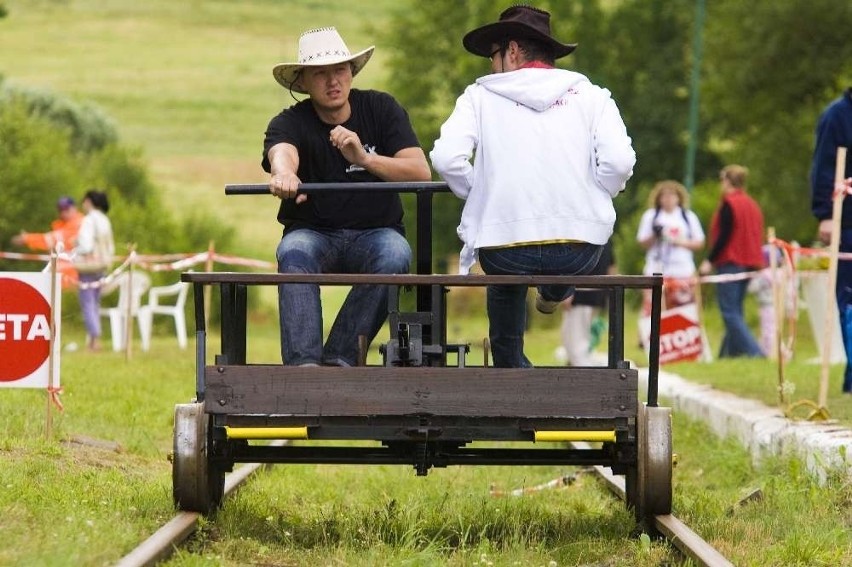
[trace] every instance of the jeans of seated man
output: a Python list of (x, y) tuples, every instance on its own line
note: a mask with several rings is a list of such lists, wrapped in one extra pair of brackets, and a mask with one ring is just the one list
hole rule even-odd
[[(743, 305), (746, 297), (749, 280), (747, 278), (730, 282), (717, 283), (716, 289), (719, 308), (721, 313), (725, 328), (725, 332), (719, 354), (719, 358), (727, 358), (744, 356), (749, 357), (761, 357), (765, 356), (758, 343), (745, 322)], [(717, 275), (735, 275), (750, 271), (750, 268), (733, 264), (724, 264), (717, 267)]]
[[(847, 361), (842, 387), (843, 393), (852, 393), (852, 261), (841, 259), (838, 263), (836, 289), (836, 295), (840, 324)], [(840, 252), (852, 253), (852, 229), (843, 229), (841, 233)]]
[[(489, 275), (580, 275), (589, 273), (595, 266), (604, 246), (582, 243), (557, 243), (553, 244), (538, 244), (496, 248), (483, 248), (478, 250), (479, 261), (484, 272)], [(505, 368), (533, 367), (524, 353), (524, 334), (526, 319), (526, 305), (527, 285), (489, 285), (486, 302), (489, 321), (489, 336), (494, 366)], [(561, 301), (571, 296), (574, 291), (573, 286), (563, 285), (538, 286), (539, 292), (546, 301)]]
[[(385, 322), (388, 312), (388, 287), (384, 285), (361, 285), (353, 286), (339, 312), (323, 345), (323, 321), (319, 286), (315, 284), (280, 284), (279, 289), (279, 308), (282, 360), (286, 365), (320, 364), (343, 366), (355, 366), (358, 360), (358, 337), (363, 334), (370, 343)], [(299, 228), (286, 231), (276, 250), (279, 273), (343, 273), (392, 274), (408, 272), (412, 256), (410, 246), (403, 235), (391, 228), (362, 229), (335, 229), (323, 230)]]

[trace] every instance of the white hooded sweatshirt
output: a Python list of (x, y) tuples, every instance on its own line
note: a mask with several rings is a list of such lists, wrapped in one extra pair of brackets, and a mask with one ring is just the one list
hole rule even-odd
[(466, 200), (457, 232), (464, 244), (460, 260), (460, 273), (466, 274), (475, 262), (477, 249), (524, 243), (573, 240), (603, 245), (612, 234), (615, 216), (612, 200), (625, 186), (636, 160), (631, 140), (610, 92), (591, 83), (583, 74), (560, 69), (525, 68), (481, 77), (460, 96), (453, 112), (442, 127), (440, 136), (430, 154), (433, 166), (457, 196)]

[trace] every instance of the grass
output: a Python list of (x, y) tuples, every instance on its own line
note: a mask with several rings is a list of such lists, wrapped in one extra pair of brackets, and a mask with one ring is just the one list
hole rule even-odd
[[(678, 564), (679, 558), (665, 543), (631, 538), (632, 518), (587, 475), (580, 474), (567, 489), (541, 491), (518, 498), (489, 496), (491, 486), (505, 490), (535, 485), (579, 471), (569, 467), (454, 467), (434, 470), (425, 478), (416, 477), (410, 467), (277, 465), (247, 485), (166, 564), (177, 566), (245, 564), (308, 565), (320, 564), (499, 565), (643, 565)], [(172, 515), (170, 479), (171, 424), (174, 404), (188, 401), (194, 393), (193, 353), (178, 350), (173, 337), (160, 329), (148, 354), (137, 351), (128, 362), (122, 353), (62, 353), (63, 413), (55, 415), (53, 438), (44, 439), (44, 393), (25, 390), (3, 390), (0, 399), (0, 472), (5, 490), (0, 491), (0, 514), (12, 521), (0, 523), (0, 564), (93, 565), (113, 563)], [(845, 470), (830, 470), (825, 483), (819, 486), (795, 459), (769, 459), (757, 466), (735, 441), (717, 439), (703, 426), (677, 413), (674, 419), (674, 445), (677, 456), (674, 511), (738, 565), (837, 565), (852, 561), (850, 540), (852, 488)], [(279, 354), (275, 318), (260, 312), (250, 319), (249, 359), (274, 362)], [(541, 364), (551, 355), (557, 338), (556, 317), (535, 316), (529, 336), (530, 355)], [(449, 339), (463, 341), (483, 335), (484, 317), (471, 315), (460, 319)], [(327, 310), (336, 311), (345, 289), (324, 291)], [(64, 330), (64, 341), (81, 342), (82, 330), (72, 323)], [(755, 488), (762, 489), (763, 499), (737, 507), (738, 501)], [(212, 333), (207, 342), (212, 358), (219, 338)], [(457, 311), (476, 307), (465, 303)]]
[[(505, 488), (528, 486), (568, 473), (559, 469), (503, 468), (452, 468), (434, 471), (426, 479), (412, 477), (409, 470), (378, 467), (361, 472), (350, 467), (318, 466), (280, 466), (250, 486), (224, 507), (212, 532), (172, 564), (190, 565), (189, 558), (204, 555), (253, 557), (255, 562), (282, 561), (286, 563), (365, 565), (374, 564), (533, 565), (558, 564), (656, 565), (676, 560), (667, 548), (655, 542), (645, 549), (640, 540), (628, 540), (630, 520), (590, 476), (580, 475), (568, 488), (535, 493), (519, 498), (494, 498), (487, 493), (494, 482)], [(675, 473), (675, 511), (738, 565), (839, 565), (852, 559), (852, 547), (846, 530), (851, 516), (846, 511), (838, 523), (837, 512), (845, 507), (851, 492), (848, 482), (836, 474), (825, 487), (815, 487), (796, 461), (775, 460), (755, 470), (748, 455), (734, 442), (715, 439), (703, 426), (675, 416), (675, 448), (680, 458)], [(761, 488), (763, 499), (741, 506), (736, 505), (753, 488)], [(375, 495), (365, 502), (361, 491)], [(795, 521), (804, 513), (809, 522)], [(239, 551), (228, 549), (237, 540)]]

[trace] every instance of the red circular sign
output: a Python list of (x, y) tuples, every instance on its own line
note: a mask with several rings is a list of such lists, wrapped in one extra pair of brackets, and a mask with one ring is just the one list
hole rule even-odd
[(7, 278), (0, 278), (0, 382), (11, 382), (27, 377), (37, 370), (48, 357), (50, 345), (49, 323), (50, 319), (50, 305), (38, 290), (23, 281)]

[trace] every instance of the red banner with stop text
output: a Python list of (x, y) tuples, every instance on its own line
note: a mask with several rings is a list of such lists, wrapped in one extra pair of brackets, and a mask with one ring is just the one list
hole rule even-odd
[(56, 283), (51, 287), (51, 273), (0, 272), (0, 387), (59, 388), (59, 294), (53, 293)]
[[(710, 354), (705, 332), (701, 325), (697, 303), (689, 303), (662, 311), (660, 321), (660, 341), (659, 364), (665, 364), (686, 361), (705, 360), (713, 358)], [(649, 317), (641, 317), (640, 322), (640, 331), (647, 355), (649, 347), (649, 341), (651, 321)]]

